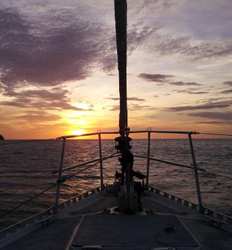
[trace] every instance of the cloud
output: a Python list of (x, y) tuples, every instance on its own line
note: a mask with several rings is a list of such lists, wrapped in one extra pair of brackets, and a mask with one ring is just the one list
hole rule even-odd
[[(116, 62), (116, 50), (114, 26), (110, 27), (105, 23), (95, 23), (94, 19), (86, 19), (77, 7), (79, 15), (72, 13), (72, 8), (63, 10), (59, 8), (52, 12), (48, 5), (32, 5), (22, 16), (22, 3), (17, 1), (16, 8), (0, 8), (0, 93), (9, 99), (0, 101), (0, 105), (30, 109), (35, 109), (39, 108), (53, 110), (75, 110), (80, 111), (84, 109), (71, 105), (68, 91), (61, 88), (64, 82), (75, 80), (81, 80), (89, 77), (94, 70), (98, 69), (108, 71), (112, 70), (115, 66)], [(150, 28), (145, 27), (141, 24), (128, 31), (128, 38), (130, 42), (128, 50), (129, 54), (157, 29), (156, 27)], [(42, 7), (43, 18), (38, 19), (39, 12), (34, 14), (34, 7), (38, 8)], [(146, 100), (140, 98), (132, 97), (127, 100), (141, 102)], [(21, 90), (28, 88), (33, 90)], [(90, 107), (88, 111), (93, 110)]]
[(119, 109), (119, 105), (113, 105), (110, 109), (110, 111), (118, 111)]
[(200, 117), (208, 119), (214, 119), (218, 120), (227, 121), (229, 122), (232, 121), (232, 113), (231, 111), (223, 112), (209, 112), (205, 111), (207, 112), (200, 112), (188, 114), (191, 116)]
[(199, 83), (193, 82), (189, 82), (177, 81), (175, 82), (169, 82), (168, 84), (176, 86), (201, 86), (201, 84)]
[(232, 81), (225, 81), (224, 84), (230, 86), (232, 86)]
[(39, 123), (49, 122), (53, 122), (60, 119), (61, 117), (59, 115), (51, 114), (47, 112), (43, 111), (27, 111), (21, 115), (15, 116), (15, 119), (26, 121), (34, 122)]
[(44, 34), (34, 34), (32, 31), (32, 25), (25, 20), (13, 9), (0, 10), (0, 55), (0, 68), (2, 73), (1, 78), (2, 83), (8, 88), (12, 88), (16, 85), (25, 81), (35, 85), (52, 86), (59, 84), (65, 81), (74, 80), (80, 80), (88, 76), (92, 69), (94, 64), (102, 65), (103, 68), (109, 68), (112, 62), (110, 57), (113, 57), (109, 41), (103, 39), (103, 34), (108, 33), (105, 29), (103, 33), (103, 28), (93, 23), (88, 23), (78, 20), (67, 27), (55, 28), (50, 27), (49, 32)]
[(204, 91), (200, 91), (196, 89), (186, 89), (182, 90), (176, 90), (177, 93), (184, 93), (194, 95), (208, 94), (210, 92)]
[(189, 36), (180, 36), (168, 34), (163, 34), (156, 32), (152, 38), (152, 46), (149, 46), (149, 49), (152, 49), (162, 55), (166, 55), (177, 54), (181, 55), (197, 60), (223, 57), (232, 55), (232, 41), (228, 39), (229, 40), (213, 41), (203, 41), (195, 40)]
[(219, 108), (226, 108), (231, 106), (232, 105), (232, 101), (223, 101), (219, 102), (209, 102), (204, 104), (196, 105), (189, 105), (183, 106), (171, 107), (165, 109), (169, 111), (179, 112), (201, 110), (205, 110)]
[(24, 108), (41, 108), (49, 110), (65, 110), (86, 111), (90, 111), (93, 109), (91, 108), (87, 110), (82, 108), (76, 107), (70, 104), (70, 99), (68, 96), (69, 92), (66, 90), (61, 88), (55, 87), (53, 87), (53, 88), (49, 90), (45, 89), (41, 89), (25, 90), (18, 92), (17, 92), (13, 90), (4, 92), (4, 95), (11, 98), (10, 100), (0, 102), (0, 105), (5, 106), (10, 106)]
[(223, 126), (227, 125), (231, 125), (230, 122), (231, 124), (232, 120), (230, 121), (226, 120), (222, 121), (224, 120), (221, 121), (217, 120), (209, 120), (205, 121), (199, 121), (196, 123), (200, 124), (215, 125), (223, 125)]
[(142, 73), (138, 75), (138, 77), (148, 81), (157, 82), (164, 82), (169, 81), (169, 79), (173, 77), (173, 75), (163, 74), (152, 74), (146, 73)]
[[(135, 97), (128, 97), (127, 100), (129, 101), (144, 102), (145, 100), (146, 99)], [(106, 98), (108, 99), (116, 101), (120, 100), (119, 99), (118, 97), (109, 97), (111, 98)]]
[(229, 89), (221, 91), (221, 93), (226, 94), (231, 94), (232, 93), (232, 89)]
[[(147, 105), (135, 104), (131, 104), (129, 105), (128, 106), (128, 110), (132, 111), (145, 110), (143, 109), (150, 110), (154, 110), (154, 107)], [(110, 109), (110, 111), (118, 111), (120, 106), (118, 105), (113, 105)]]
[[(131, 53), (146, 41), (158, 30), (159, 30), (159, 27), (154, 26), (152, 27), (145, 26), (141, 24), (137, 24), (130, 27), (128, 27), (127, 40), (128, 50), (129, 54)], [(113, 38), (115, 39), (114, 36)], [(112, 42), (114, 42), (113, 40)]]
[[(0, 81), (3, 87), (8, 91), (27, 84), (31, 84), (35, 86), (56, 86), (65, 82), (75, 80), (81, 80), (90, 76), (93, 71), (97, 69), (109, 72), (116, 66), (116, 47), (114, 25), (109, 24), (99, 18), (97, 24), (95, 19), (87, 18), (85, 14), (87, 8), (78, 3), (74, 6), (70, 3), (63, 9), (54, 7), (56, 6), (48, 3), (43, 5), (31, 3), (32, 7), (30, 8), (22, 1), (13, 4), (14, 8), (0, 8), (0, 76)], [(155, 26), (149, 27), (141, 23), (137, 23), (128, 28), (128, 52), (131, 53), (155, 32), (159, 29)], [(37, 7), (40, 11), (35, 13)], [(66, 7), (71, 4), (72, 8)], [(78, 12), (74, 13), (73, 8)], [(82, 9), (84, 13), (80, 13)]]
[(144, 73), (140, 73), (138, 76), (138, 77), (148, 81), (161, 83), (166, 84), (177, 86), (201, 86), (202, 84), (195, 82), (191, 82), (177, 81), (173, 81), (170, 79), (174, 78), (174, 75), (164, 74), (154, 74)]
[(138, 7), (136, 9), (138, 12), (139, 10), (142, 11), (145, 7), (148, 10), (154, 11), (154, 10), (158, 11), (158, 10), (160, 11), (174, 7), (179, 3), (175, 0), (145, 0), (141, 1), (139, 0), (135, 3), (131, 0), (129, 0), (128, 3), (129, 5), (130, 3), (130, 2), (134, 4), (138, 4)]
[(132, 111), (145, 110), (143, 109), (150, 110), (154, 110), (155, 108), (149, 105), (134, 104), (130, 104), (128, 109)]

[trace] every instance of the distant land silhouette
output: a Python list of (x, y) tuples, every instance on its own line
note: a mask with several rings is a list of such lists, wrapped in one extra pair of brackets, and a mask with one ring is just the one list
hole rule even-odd
[(0, 141), (3, 140), (5, 140), (3, 136), (3, 135), (0, 134)]

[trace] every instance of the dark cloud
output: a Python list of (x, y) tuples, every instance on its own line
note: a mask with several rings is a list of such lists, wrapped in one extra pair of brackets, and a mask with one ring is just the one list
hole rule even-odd
[(226, 120), (222, 121), (214, 120), (209, 120), (205, 121), (199, 121), (196, 123), (201, 124), (216, 125), (224, 125), (222, 126), (227, 125), (231, 125), (230, 122), (231, 124), (232, 120), (230, 121)]
[(213, 58), (228, 56), (232, 54), (232, 44), (231, 40), (223, 41), (217, 41), (207, 42), (203, 41), (199, 42), (200, 41), (195, 41), (191, 38), (187, 36), (177, 37), (173, 35), (167, 34), (163, 35), (156, 33), (154, 37), (152, 37), (153, 42), (152, 45), (152, 49), (162, 55), (180, 54), (196, 60), (200, 59)]
[(27, 98), (41, 98), (48, 101), (53, 100), (67, 100), (67, 94), (69, 93), (68, 90), (63, 89), (58, 87), (54, 87), (49, 90), (45, 89), (36, 89), (30, 90), (16, 91), (12, 91), (3, 93), (3, 95), (7, 96), (8, 97)]
[(232, 101), (221, 101), (219, 102), (210, 102), (198, 105), (188, 105), (184, 106), (170, 107), (165, 110), (171, 111), (178, 112), (201, 110), (205, 110), (219, 108), (226, 108), (231, 106), (232, 105)]
[(118, 111), (119, 109), (119, 105), (114, 105), (108, 110), (113, 111)]
[(184, 93), (194, 95), (208, 94), (210, 92), (204, 91), (200, 91), (197, 89), (186, 89), (182, 90), (176, 90), (177, 93)]
[(155, 108), (149, 105), (134, 104), (130, 104), (128, 109), (132, 111), (145, 110), (143, 109), (148, 110), (154, 110)]
[[(209, 98), (206, 100), (205, 98), (199, 99), (199, 103), (210, 103), (221, 102), (222, 100), (222, 98), (220, 97), (212, 97), (214, 98)], [(230, 99), (224, 99), (223, 102), (226, 101), (230, 101)]]
[(146, 73), (142, 73), (138, 75), (138, 77), (148, 81), (157, 82), (165, 82), (170, 80), (171, 77), (172, 79), (173, 75), (163, 74), (152, 74)]
[[(39, 89), (17, 92), (16, 89), (30, 84), (36, 86), (55, 86), (69, 80), (79, 80), (83, 79), (89, 75), (94, 67), (100, 67), (105, 70), (109, 70), (113, 68), (116, 62), (115, 51), (115, 41), (113, 33), (93, 23), (87, 23), (79, 20), (69, 25), (54, 28), (47, 26), (47, 34), (40, 30), (35, 31), (35, 27), (25, 19), (14, 9), (0, 10), (0, 51), (1, 55), (0, 60), (0, 70), (1, 88), (5, 91), (2, 93), (12, 99), (0, 102), (1, 105), (25, 108), (42, 108), (59, 110), (63, 109), (78, 110), (83, 110), (69, 104), (70, 100), (67, 96), (68, 92), (64, 90), (63, 91), (53, 88), (52, 91)], [(145, 27), (137, 27), (138, 30), (135, 29), (128, 32), (128, 40), (130, 40), (129, 52), (138, 46), (148, 37), (158, 29), (156, 28), (149, 29)], [(158, 74), (152, 76), (161, 82), (172, 75), (162, 75)], [(127, 98), (132, 101), (145, 101), (143, 98)], [(134, 107), (140, 109), (147, 107), (145, 105)], [(140, 77), (148, 77), (148, 74), (144, 74)], [(109, 33), (109, 39), (105, 38)]]
[(130, 54), (132, 52), (141, 45), (147, 40), (151, 37), (151, 35), (155, 33), (158, 29), (159, 31), (159, 27), (154, 27), (156, 26), (150, 27), (139, 25), (135, 25), (130, 29), (128, 29), (127, 41), (128, 43), (128, 50)]
[(221, 93), (226, 94), (231, 94), (232, 93), (232, 89), (229, 89), (221, 91)]
[[(129, 101), (144, 102), (145, 100), (146, 99), (135, 97), (128, 97), (127, 100)], [(120, 100), (119, 99), (118, 97), (109, 97), (111, 98), (106, 98), (108, 99), (116, 101)]]
[(68, 80), (79, 80), (87, 77), (90, 73), (93, 67), (97, 65), (105, 69), (111, 68), (115, 63), (115, 57), (112, 51), (113, 47), (109, 40), (104, 39), (108, 30), (101, 27), (93, 23), (88, 23), (78, 20), (66, 27), (56, 28), (51, 28), (45, 33), (37, 32), (33, 32), (33, 25), (24, 19), (13, 9), (0, 9), (0, 60), (1, 80), (5, 88), (13, 89), (18, 83), (28, 82), (35, 85), (53, 86)]
[[(144, 11), (144, 8), (146, 8), (151, 11), (160, 11), (171, 8), (172, 7), (174, 7), (179, 3), (175, 0), (145, 0), (141, 1), (137, 1), (138, 7), (136, 9), (137, 13), (139, 11)], [(128, 4), (132, 3), (135, 4), (135, 2), (131, 0), (129, 0), (128, 3)]]
[[(147, 105), (135, 104), (131, 104), (128, 106), (128, 110), (132, 111), (145, 110), (143, 109), (150, 110), (154, 110), (154, 107)], [(113, 105), (110, 109), (110, 111), (118, 111), (119, 109), (119, 105)]]
[(190, 82), (178, 81), (174, 81), (170, 80), (174, 77), (173, 75), (165, 74), (156, 74), (140, 73), (138, 76), (138, 77), (148, 81), (161, 83), (162, 84), (167, 84), (175, 86), (201, 86), (202, 84), (195, 82)]
[(232, 81), (225, 81), (224, 84), (230, 86), (232, 86)]
[(145, 100), (146, 99), (135, 97), (128, 97), (127, 100), (131, 101), (144, 102)]
[(27, 111), (21, 115), (15, 116), (15, 119), (18, 119), (23, 121), (27, 121), (39, 123), (50, 122), (52, 121), (53, 122), (60, 119), (60, 116), (43, 111)]
[(177, 81), (173, 82), (169, 82), (168, 84), (176, 86), (201, 86), (201, 84), (200, 83), (192, 82), (186, 82), (180, 81)]
[[(25, 90), (18, 92), (12, 90), (4, 93), (5, 96), (10, 97), (11, 97), (11, 100), (3, 101), (0, 102), (0, 105), (5, 106), (9, 106), (25, 108), (43, 108), (49, 110), (71, 110), (82, 111), (87, 109), (78, 108), (70, 104), (70, 99), (68, 96), (69, 92), (66, 90), (61, 88), (55, 87), (50, 90), (40, 89), (29, 90)], [(90, 111), (93, 109), (91, 108), (86, 111)]]
[(228, 121), (228, 122), (232, 121), (232, 113), (231, 111), (223, 112), (209, 112), (205, 111), (207, 112), (198, 112), (189, 114), (189, 115), (197, 117), (200, 117), (208, 119), (213, 119), (217, 120)]
[[(28, 16), (19, 14), (20, 3), (18, 9), (10, 8), (0, 9), (0, 81), (3, 88), (7, 91), (11, 91), (18, 87), (29, 84), (36, 86), (55, 86), (67, 81), (83, 79), (91, 75), (92, 71), (97, 68), (109, 72), (115, 67), (116, 61), (116, 52), (114, 27), (102, 22), (97, 23), (92, 19), (81, 18), (81, 13), (72, 13), (72, 10), (59, 11), (49, 12), (44, 14), (44, 18), (34, 19), (32, 13), (28, 12)], [(139, 46), (159, 28), (153, 27), (149, 28), (140, 24), (132, 26), (128, 31), (128, 52), (130, 53)]]

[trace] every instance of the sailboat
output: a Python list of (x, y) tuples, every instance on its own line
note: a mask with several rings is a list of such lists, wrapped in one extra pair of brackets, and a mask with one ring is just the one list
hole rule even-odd
[[(120, 108), (118, 132), (101, 132), (85, 134), (81, 136), (97, 135), (99, 142), (99, 159), (91, 160), (74, 167), (86, 166), (97, 162), (100, 166), (99, 171), (100, 183), (99, 187), (64, 202), (60, 202), (60, 187), (66, 180), (64, 173), (71, 168), (63, 168), (66, 140), (78, 137), (74, 135), (58, 137), (62, 142), (62, 149), (59, 168), (56, 172), (58, 178), (55, 184), (56, 188), (54, 205), (41, 213), (26, 219), (4, 229), (0, 233), (0, 249), (11, 250), (63, 249), (67, 250), (96, 249), (116, 250), (120, 249), (131, 250), (215, 250), (232, 250), (232, 218), (224, 214), (218, 213), (204, 206), (201, 194), (200, 184), (198, 172), (202, 170), (197, 166), (192, 138), (198, 132), (184, 131), (164, 131), (154, 130), (130, 131), (128, 124), (127, 95), (127, 5), (126, 0), (115, 0), (115, 19), (119, 80)], [(162, 191), (149, 184), (150, 161), (154, 160), (179, 167), (184, 167), (192, 171), (196, 187), (197, 204), (191, 202)], [(152, 133), (186, 135), (188, 139), (192, 158), (192, 166), (167, 161), (150, 157), (150, 149), (151, 137)], [(148, 149), (146, 158), (147, 164), (145, 173), (135, 171), (133, 167), (136, 156), (132, 151), (130, 134), (147, 133), (148, 137)], [(109, 185), (104, 184), (103, 167), (103, 161), (117, 156), (122, 169), (115, 174), (115, 181)], [(106, 158), (102, 156), (101, 136), (106, 134), (115, 135), (115, 152)]]

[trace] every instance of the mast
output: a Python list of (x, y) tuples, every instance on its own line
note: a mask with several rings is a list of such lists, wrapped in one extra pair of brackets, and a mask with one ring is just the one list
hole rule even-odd
[(135, 190), (134, 185), (133, 179), (134, 173), (133, 168), (134, 158), (133, 154), (130, 149), (131, 149), (130, 143), (131, 139), (129, 136), (128, 120), (127, 99), (127, 0), (114, 0), (115, 10), (115, 24), (116, 32), (117, 54), (118, 61), (119, 83), (120, 104), (119, 123), (119, 130), (120, 136), (114, 139), (117, 143), (116, 148), (120, 153), (119, 161), (121, 165), (121, 176), (120, 180), (121, 186), (121, 195), (120, 193), (121, 200), (119, 203), (119, 210), (128, 213), (132, 213), (138, 210), (139, 206), (139, 199), (135, 199), (136, 196), (134, 190)]
[(115, 7), (115, 24), (116, 30), (117, 52), (118, 61), (119, 81), (119, 85), (120, 103), (119, 126), (119, 131), (121, 136), (125, 136), (128, 125), (127, 102), (127, 4), (126, 0), (116, 0), (114, 1)]

